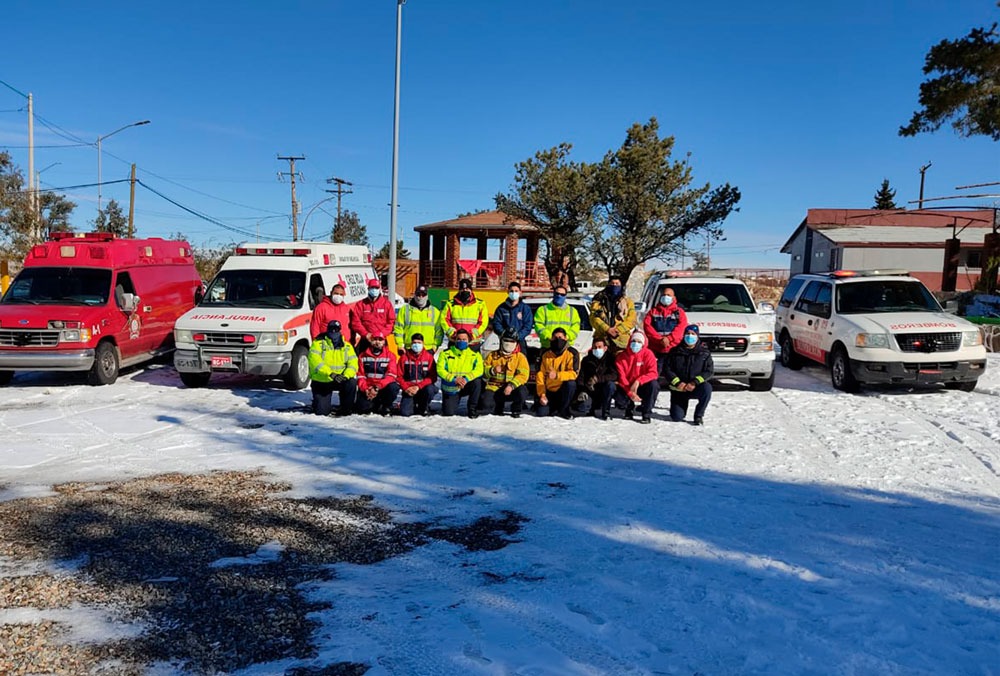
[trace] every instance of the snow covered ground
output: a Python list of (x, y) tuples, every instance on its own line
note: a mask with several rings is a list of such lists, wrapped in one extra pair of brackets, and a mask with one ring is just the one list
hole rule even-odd
[[(491, 418), (326, 418), (302, 414), (309, 391), (290, 393), (242, 377), (216, 378), (207, 390), (185, 390), (169, 366), (131, 372), (112, 387), (92, 388), (53, 374), (20, 375), (0, 393), (0, 481), (2, 499), (49, 494), (53, 483), (103, 481), (162, 473), (261, 468), (294, 486), (289, 495), (371, 494), (400, 521), (461, 523), (511, 510), (528, 518), (509, 547), (476, 553), (440, 540), (374, 565), (334, 565), (334, 576), (306, 584), (308, 597), (330, 603), (316, 618), (318, 659), (253, 665), (240, 674), (274, 674), (296, 665), (352, 661), (371, 665), (370, 674), (1000, 674), (1000, 357), (991, 354), (989, 367), (974, 394), (941, 390), (871, 391), (855, 396), (833, 391), (825, 370), (779, 371), (774, 391), (754, 394), (734, 385), (718, 389), (703, 428), (665, 421), (665, 394), (653, 426), (623, 421)], [(260, 543), (247, 562), (280, 560), (283, 543)], [(82, 632), (95, 640), (117, 631), (111, 625)]]

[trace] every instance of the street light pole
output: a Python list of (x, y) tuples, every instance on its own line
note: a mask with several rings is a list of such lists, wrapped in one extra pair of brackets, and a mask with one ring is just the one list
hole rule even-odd
[(149, 124), (151, 120), (142, 120), (121, 127), (107, 134), (97, 137), (96, 143), (98, 158), (98, 210), (100, 213), (102, 206), (102, 195), (101, 191), (102, 175), (102, 156), (101, 145), (103, 140), (127, 128)]
[(397, 209), (398, 173), (399, 114), (402, 13), (402, 8), (406, 0), (397, 0), (396, 41), (395, 73), (394, 112), (393, 134), (390, 225), (388, 288), (389, 300), (395, 305), (395, 297), (397, 262)]

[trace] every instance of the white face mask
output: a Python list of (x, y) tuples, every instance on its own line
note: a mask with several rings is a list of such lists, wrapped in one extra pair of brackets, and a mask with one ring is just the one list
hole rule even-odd
[(373, 299), (378, 298), (381, 294), (381, 289), (377, 288), (370, 288), (368, 291), (368, 296)]
[(512, 302), (516, 302), (519, 300), (520, 296), (520, 292), (518, 291), (511, 291), (508, 293), (508, 297)]
[(414, 354), (419, 354), (423, 351), (424, 345), (421, 343), (415, 342), (411, 344), (411, 349)]
[(334, 305), (341, 305), (344, 301), (344, 296), (337, 294), (329, 296), (331, 301)]
[(672, 304), (674, 299), (671, 295), (662, 295), (660, 299), (661, 305), (668, 306)]
[(503, 341), (501, 344), (501, 351), (505, 354), (512, 354), (516, 348), (518, 344), (517, 342)]
[(591, 352), (598, 359), (602, 359), (605, 353), (605, 348), (593, 348)]

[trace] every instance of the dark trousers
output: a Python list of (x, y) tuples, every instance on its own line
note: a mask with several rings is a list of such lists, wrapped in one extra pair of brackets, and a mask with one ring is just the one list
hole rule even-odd
[(539, 403), (536, 411), (536, 415), (540, 416), (556, 415), (565, 416), (570, 415), (570, 407), (575, 398), (577, 385), (575, 380), (564, 381), (557, 391), (547, 391), (548, 404), (546, 406)]
[(372, 412), (378, 414), (388, 413), (390, 411), (395, 399), (401, 388), (398, 383), (393, 382), (381, 388), (373, 399), (369, 399), (365, 392), (358, 390), (355, 408), (356, 412), (361, 413), (367, 413)]
[(697, 386), (692, 392), (681, 392), (671, 391), (670, 416), (673, 421), (683, 421), (687, 412), (688, 404), (691, 399), (697, 399), (697, 404), (694, 413), (694, 418), (702, 418), (711, 399), (713, 389), (709, 381), (705, 381)]
[(313, 401), (313, 412), (317, 415), (328, 416), (332, 410), (332, 392), (339, 392), (340, 407), (338, 412), (342, 415), (350, 415), (353, 411), (353, 407), (357, 391), (357, 381), (354, 377), (341, 383), (327, 382), (318, 382), (312, 379), (311, 386)]
[[(641, 399), (639, 407), (640, 413), (644, 416), (649, 416), (654, 406), (660, 390), (659, 384), (656, 379), (638, 387), (637, 393)], [(625, 396), (626, 400), (626, 411), (634, 410), (635, 404), (628, 398), (626, 392)]]
[(407, 417), (414, 415), (424, 415), (429, 409), (430, 402), (432, 401), (438, 390), (437, 386), (433, 384), (429, 384), (418, 390), (416, 394), (411, 397), (404, 392), (400, 401), (400, 416)]
[(461, 397), (468, 397), (467, 404), (467, 410), (470, 412), (475, 412), (478, 406), (483, 386), (482, 378), (477, 378), (467, 382), (465, 386), (458, 392), (453, 394), (445, 393), (442, 394), (442, 416), (452, 416), (456, 414)]
[(654, 353), (656, 357), (657, 363), (657, 373), (660, 378), (664, 378), (664, 366), (667, 361), (668, 353), (664, 352), (662, 353)]
[(608, 382), (598, 382), (593, 389), (589, 388), (582, 388), (589, 396), (591, 400), (590, 410), (583, 413), (609, 413), (615, 395), (616, 385), (614, 381)]
[(502, 415), (504, 411), (505, 406), (509, 401), (511, 413), (519, 413), (523, 410), (527, 395), (527, 390), (526, 386), (522, 385), (515, 388), (511, 391), (510, 395), (505, 395), (503, 386), (497, 390), (486, 389), (483, 393), (480, 404), (480, 408), (495, 415)]

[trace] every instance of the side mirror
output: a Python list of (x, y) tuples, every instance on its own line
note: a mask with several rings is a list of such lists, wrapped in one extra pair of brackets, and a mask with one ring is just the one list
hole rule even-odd
[(140, 297), (138, 295), (130, 293), (123, 293), (121, 300), (121, 308), (123, 312), (130, 313), (134, 312), (139, 305), (140, 301)]
[(766, 301), (762, 301), (758, 303), (758, 312), (764, 314), (775, 313), (775, 306), (771, 303)]
[(199, 305), (204, 299), (204, 293), (203, 289), (200, 285), (195, 289), (194, 296), (194, 301), (195, 305)]
[(634, 303), (635, 311), (637, 315), (642, 314), (646, 311), (646, 305), (644, 301), (638, 301)]

